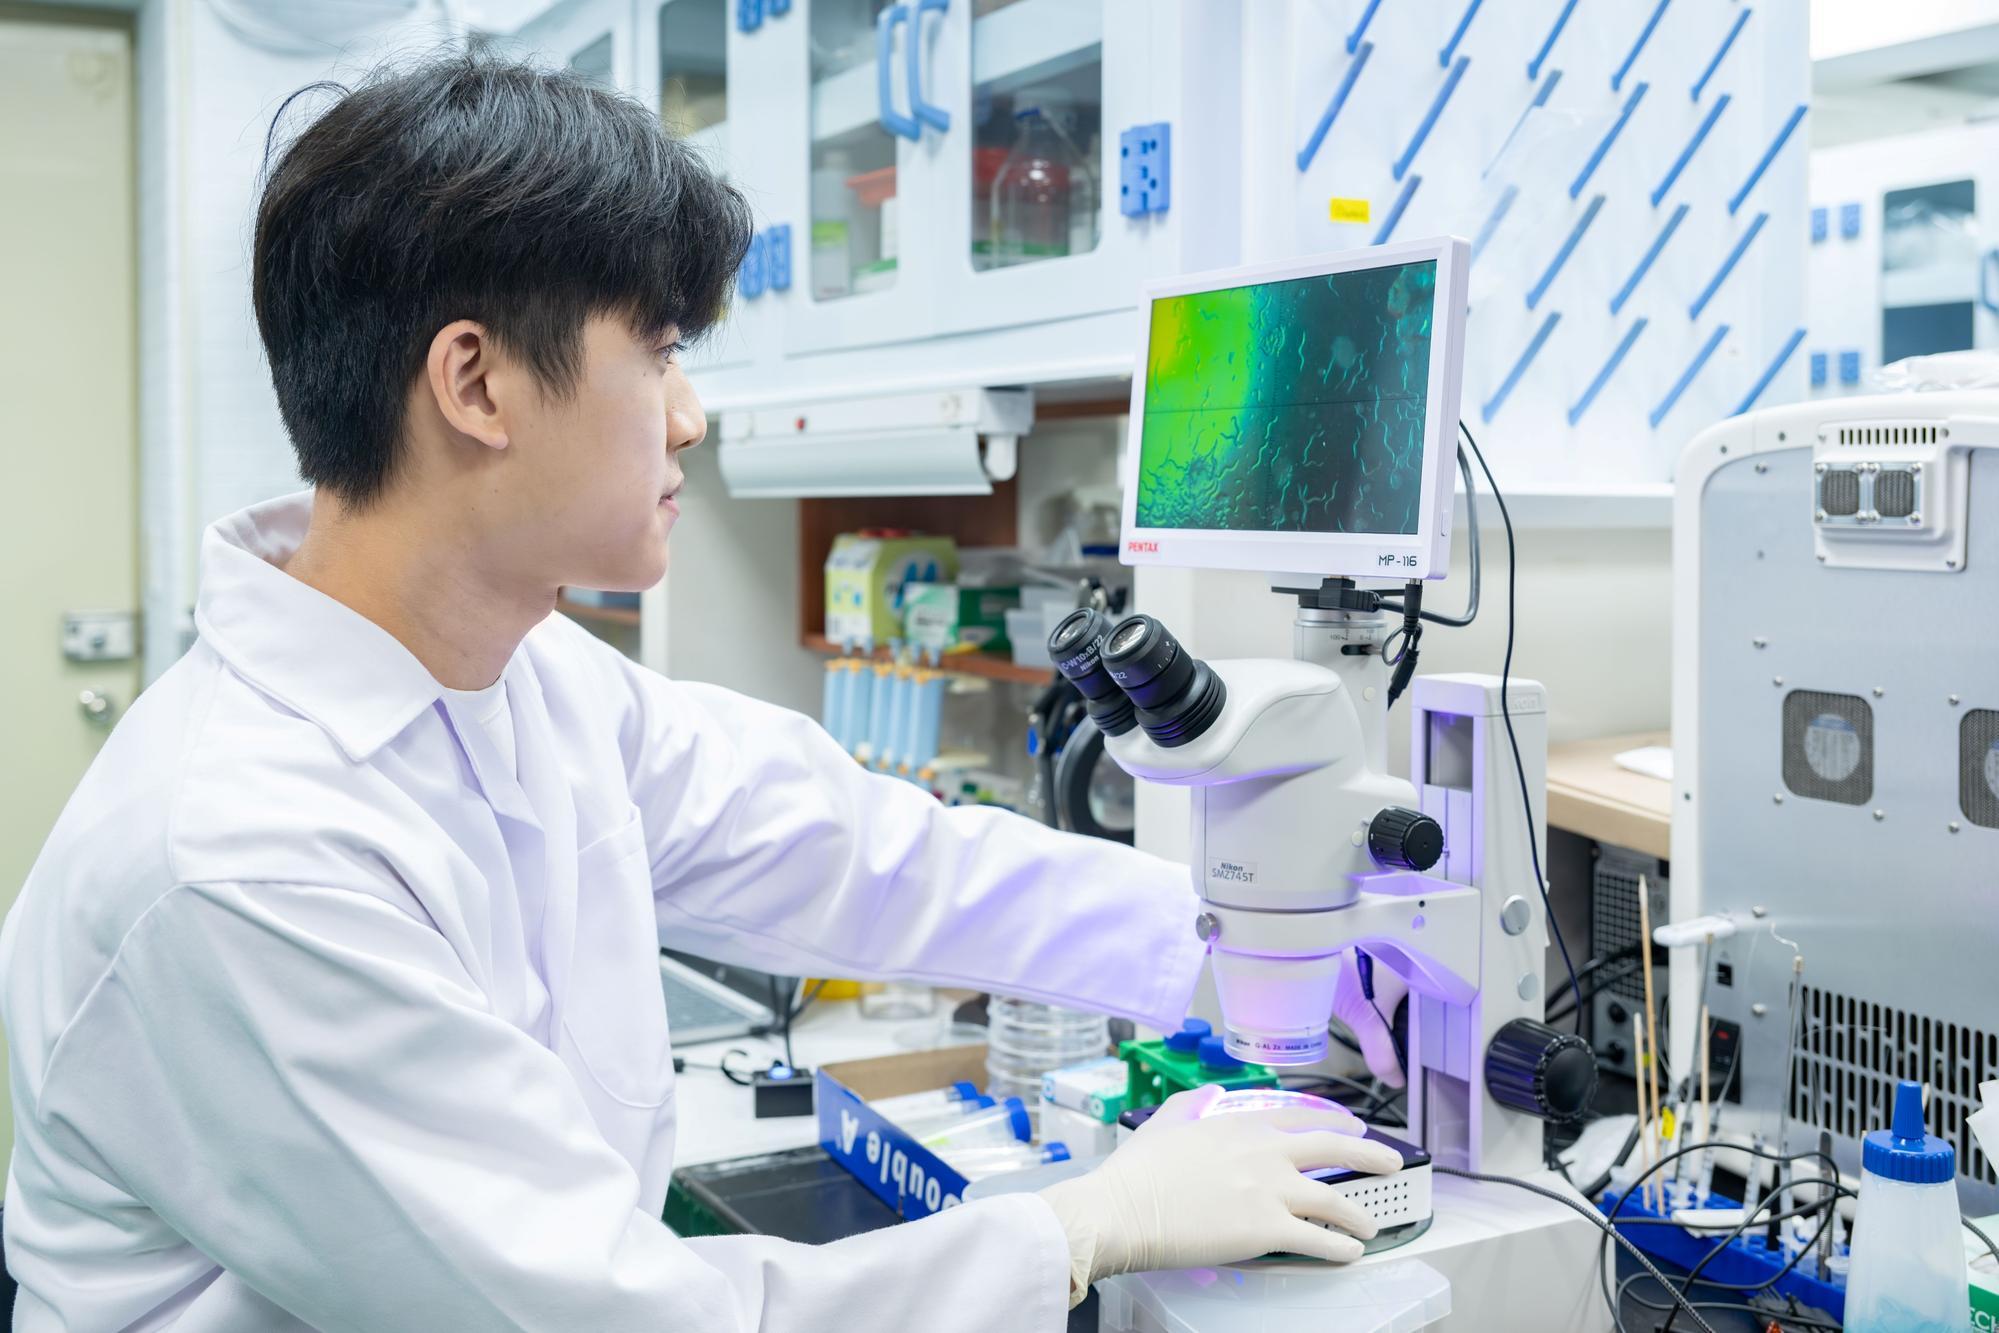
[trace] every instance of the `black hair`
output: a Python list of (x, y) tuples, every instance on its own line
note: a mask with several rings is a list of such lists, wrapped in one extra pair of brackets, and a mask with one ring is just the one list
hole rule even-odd
[[(622, 315), (638, 337), (697, 337), (721, 317), (753, 225), (746, 200), (640, 104), (571, 73), (512, 62), (475, 50), (379, 71), (352, 89), (321, 83), (292, 96), (272, 123), (253, 245), (253, 301), (279, 404), (305, 479), (361, 505), (381, 495), (398, 465), (408, 396), (437, 331), (458, 318), (479, 321), (557, 397), (573, 390), (580, 367), (582, 327), (592, 315)], [(337, 92), (335, 103), (278, 152), (279, 127), (301, 94)]]

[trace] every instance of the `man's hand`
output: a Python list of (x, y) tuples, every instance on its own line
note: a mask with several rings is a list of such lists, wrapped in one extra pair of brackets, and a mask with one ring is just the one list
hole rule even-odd
[(1334, 997), (1334, 1016), (1351, 1031), (1371, 1072), (1390, 1088), (1405, 1087), (1406, 1077), (1390, 1025), (1409, 991), (1406, 982), (1391, 969), (1375, 960), (1371, 965), (1374, 995), (1371, 1001), (1361, 983), (1355, 952), (1350, 950), (1341, 956)]
[(1300, 1172), (1335, 1166), (1385, 1174), (1401, 1168), (1400, 1155), (1384, 1145), (1367, 1142), (1359, 1120), (1335, 1105), (1201, 1116), (1223, 1091), (1211, 1086), (1175, 1095), (1093, 1172), (1041, 1191), (1063, 1224), (1071, 1246), (1071, 1305), (1099, 1278), (1121, 1273), (1225, 1263), (1279, 1251), (1344, 1262), (1358, 1258), (1378, 1227), (1367, 1213), (1329, 1185), (1305, 1178)]

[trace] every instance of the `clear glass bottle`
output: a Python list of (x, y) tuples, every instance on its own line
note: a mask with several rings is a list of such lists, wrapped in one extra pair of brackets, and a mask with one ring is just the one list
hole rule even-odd
[(991, 191), (990, 233), (993, 265), (1002, 267), (1069, 255), (1072, 251), (1074, 220), (1079, 213), (1089, 218), (1090, 244), (1095, 245), (1096, 180), (1088, 161), (1062, 125), (1058, 114), (1039, 105), (1026, 105), (1015, 111), (1016, 139), (994, 179)]

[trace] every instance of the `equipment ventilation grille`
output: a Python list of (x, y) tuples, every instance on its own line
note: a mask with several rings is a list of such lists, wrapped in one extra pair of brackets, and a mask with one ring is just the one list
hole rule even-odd
[(1960, 726), (1960, 806), (1966, 818), (1983, 827), (1999, 829), (1999, 710), (1975, 709), (1967, 713)]
[[(1668, 920), (1668, 876), (1660, 860), (1605, 848), (1593, 866), (1591, 914), (1591, 957), (1609, 958), (1635, 946), (1641, 934), (1637, 889), (1640, 874), (1645, 875), (1652, 898), (1652, 912), (1655, 922)], [(1643, 973), (1633, 966), (1605, 985), (1603, 992), (1643, 1003)]]
[(1978, 1147), (1966, 1120), (1979, 1107), (1979, 1083), (1999, 1077), (1999, 1034), (1807, 986), (1802, 988), (1803, 1014), (1789, 1112), (1798, 1121), (1857, 1142), (1865, 1133), (1888, 1125), (1896, 1080), (1909, 1079), (1925, 1083), (1929, 1090), (1926, 1110), (1929, 1131), (1955, 1145), (1960, 1177), (1999, 1186), (1999, 1173)]
[(1883, 519), (1905, 519), (1915, 512), (1916, 494), (1916, 475), (1908, 469), (1885, 467), (1874, 477), (1874, 509)]
[(1859, 475), (1851, 469), (1832, 469), (1820, 476), (1818, 506), (1830, 517), (1852, 517), (1859, 512), (1861, 488)]
[(1874, 755), (1873, 708), (1858, 696), (1797, 689), (1783, 698), (1781, 771), (1785, 786), (1797, 796), (1858, 806), (1867, 803), (1873, 795)]
[(1884, 424), (1840, 428), (1837, 433), (1837, 441), (1840, 446), (1896, 445), (1932, 445), (1939, 442), (1941, 428), (1934, 424)]

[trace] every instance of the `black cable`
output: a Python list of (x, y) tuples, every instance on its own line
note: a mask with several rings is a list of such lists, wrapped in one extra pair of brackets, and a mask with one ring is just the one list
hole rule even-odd
[[(1586, 981), (1604, 969), (1622, 964), (1628, 961), (1635, 967), (1638, 946), (1635, 942), (1600, 957), (1589, 960), (1577, 973), (1579, 981)], [(1551, 1008), (1572, 992), (1566, 981), (1549, 996), (1548, 1004)]]
[[(1550, 930), (1557, 944), (1572, 990), (1581, 991), (1576, 970), (1554, 910), (1546, 880), (1542, 869), (1530, 790), (1519, 745), (1510, 712), (1509, 687), (1517, 624), (1516, 588), (1517, 582), (1517, 544), (1509, 512), (1489, 466), (1467, 425), (1461, 419), (1460, 427), (1478, 462), (1501, 514), (1507, 538), (1508, 557), (1506, 642), (1502, 669), (1501, 696), (1502, 716), (1514, 759), (1528, 832), (1528, 842), (1536, 883)], [(1575, 1016), (1574, 1031), (1580, 1036), (1581, 1008), (1579, 1004)]]
[[(1628, 1202), (1641, 1193), (1646, 1182), (1676, 1161), (1710, 1149), (1713, 1145), (1701, 1144), (1667, 1153), (1645, 1171), (1626, 1185), (1618, 1201), (1605, 1217), (1613, 1226)], [(1835, 1179), (1838, 1173), (1836, 1164), (1815, 1150), (1796, 1154), (1781, 1154), (1758, 1148), (1729, 1145), (1728, 1150), (1757, 1158), (1786, 1164), (1798, 1161), (1817, 1159), (1821, 1161)], [(1605, 1257), (1600, 1244), (1598, 1257), (1599, 1290), (1616, 1318), (1617, 1303), (1611, 1292), (1604, 1261)], [(1772, 1198), (1785, 1186), (1781, 1182), (1772, 1190)]]
[(1595, 985), (1585, 985), (1579, 999), (1569, 998), (1565, 982), (1559, 993), (1562, 999), (1551, 1001), (1546, 1012), (1546, 1021), (1553, 1023), (1557, 1017), (1566, 1017), (1571, 1011), (1582, 1008), (1599, 995), (1624, 980), (1632, 973), (1638, 970), (1638, 959), (1623, 959), (1606, 975), (1598, 979)]
[[(1482, 577), (1481, 562), (1482, 543), (1472, 473), (1463, 448), (1457, 450), (1458, 467), (1465, 485), (1467, 499), (1469, 575), (1470, 586), (1467, 607), (1460, 617), (1428, 610), (1419, 611), (1423, 622), (1457, 628), (1469, 626), (1476, 618), (1479, 608)], [(1379, 603), (1384, 609), (1403, 611), (1402, 602), (1385, 596)]]
[[(1510, 1185), (1562, 1204), (1589, 1220), (1601, 1230), (1606, 1237), (1617, 1242), (1670, 1292), (1672, 1288), (1653, 1262), (1627, 1237), (1620, 1235), (1604, 1216), (1589, 1206), (1559, 1192), (1518, 1178), (1480, 1173), (1434, 1164), (1433, 1172), (1484, 1183)], [(1708, 1333), (1715, 1333), (1713, 1327), (1682, 1297), (1676, 1297), (1680, 1306), (1685, 1307), (1697, 1325)]]
[[(1755, 1314), (1765, 1319), (1796, 1325), (1804, 1329), (1840, 1331), (1842, 1324), (1792, 1311), (1780, 1312), (1765, 1309), (1745, 1302), (1691, 1301), (1689, 1306), (1698, 1310), (1725, 1310)], [(1656, 1303), (1629, 1289), (1636, 1284), (1649, 1279), (1649, 1274), (1637, 1273), (1624, 1280), (1616, 1291), (1620, 1305), (1626, 1299), (1650, 1311), (1675, 1314), (1678, 1307), (1672, 1302)]]
[[(1856, 1193), (1835, 1184), (1833, 1189), (1803, 1208), (1775, 1214), (1763, 1219), (1763, 1225), (1779, 1224), (1794, 1217), (1824, 1211), (1825, 1216), (1812, 1236), (1776, 1274), (1763, 1282), (1743, 1284), (1709, 1280), (1706, 1285), (1724, 1291), (1759, 1293), (1770, 1289), (1795, 1270), (1806, 1257), (1813, 1254), (1827, 1229), (1832, 1225), (1838, 1200), (1843, 1197), (1858, 1197)], [(1772, 1195), (1751, 1212), (1691, 1269), (1678, 1290), (1682, 1297), (1688, 1295), (1707, 1266), (1718, 1258), (1755, 1223), (1756, 1216), (1782, 1193), (1774, 1189)], [(1670, 1333), (1677, 1311), (1669, 1311), (1660, 1333)], [(1785, 1188), (1789, 1188), (1821, 1182), (1790, 1182)]]

